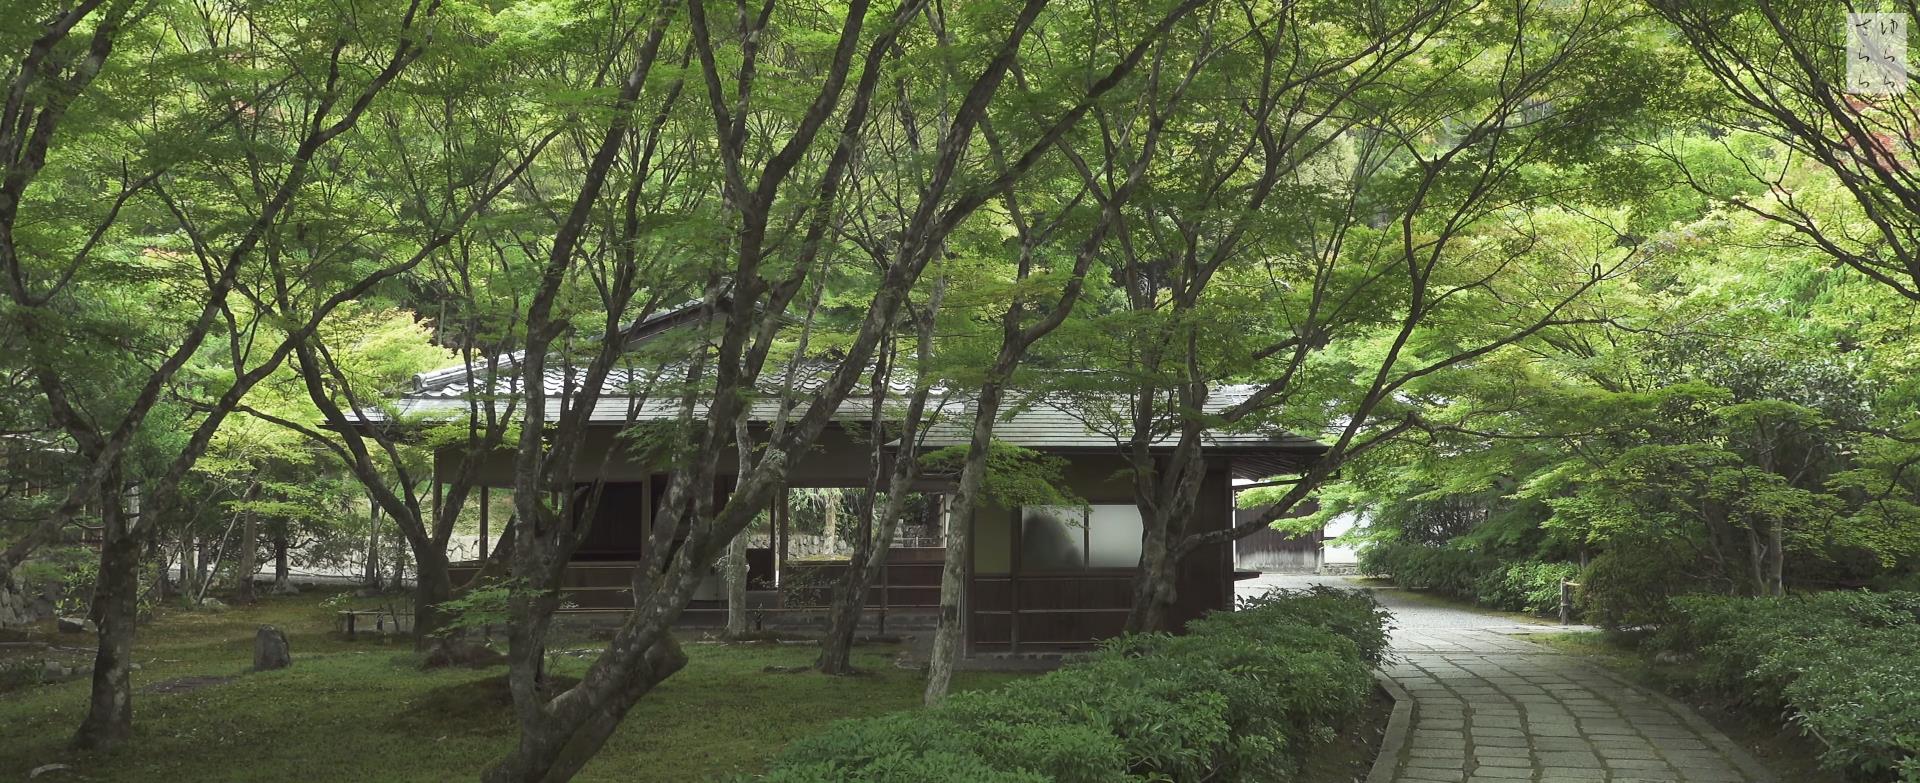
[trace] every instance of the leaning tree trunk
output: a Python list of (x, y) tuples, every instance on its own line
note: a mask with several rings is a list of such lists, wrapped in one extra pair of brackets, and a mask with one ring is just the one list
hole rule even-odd
[(942, 702), (950, 688), (954, 664), (961, 653), (964, 630), (964, 597), (971, 556), (972, 518), (982, 492), (994, 425), (1004, 392), (1001, 382), (990, 378), (982, 387), (978, 402), (968, 451), (961, 472), (946, 536), (946, 550), (943, 564), (938, 621), (923, 698), (928, 705)]
[[(483, 783), (539, 783), (570, 780), (592, 758), (621, 723), (625, 715), (638, 700), (653, 688), (685, 666), (687, 657), (670, 633), (662, 633), (637, 663), (637, 670), (624, 689), (608, 698), (576, 724), (563, 721), (549, 721), (537, 730), (523, 727), (518, 745), (505, 758), (482, 773)], [(585, 707), (576, 692), (570, 692), (559, 701), (572, 698), (562, 709)]]
[(823, 674), (846, 675), (855, 673), (851, 661), (851, 649), (868, 592), (884, 570), (907, 492), (904, 486), (897, 486), (889, 489), (886, 503), (872, 523), (875, 529), (864, 533), (849, 561), (849, 574), (836, 591), (831, 609), (829, 631), (821, 641), (822, 649), (816, 666)]
[(74, 746), (84, 749), (109, 749), (122, 743), (131, 736), (132, 706), (130, 682), (131, 651), (136, 625), (141, 541), (133, 532), (121, 504), (118, 477), (113, 475), (103, 487), (102, 519), (104, 535), (90, 616), (98, 627), (98, 643), (87, 713), (74, 738)]

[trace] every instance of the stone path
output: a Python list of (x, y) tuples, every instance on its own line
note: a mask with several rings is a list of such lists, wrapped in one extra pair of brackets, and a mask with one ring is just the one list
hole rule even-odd
[[(1382, 672), (1395, 686), (1397, 702), (1409, 703), (1400, 737), (1391, 729), (1382, 749), (1383, 758), (1368, 783), (1638, 782), (1769, 783), (1774, 779), (1746, 753), (1685, 706), (1628, 683), (1603, 670), (1523, 639), (1528, 632), (1559, 631), (1560, 627), (1522, 624), (1502, 617), (1412, 600), (1398, 590), (1377, 590), (1376, 594), (1395, 614), (1394, 659)], [(1358, 587), (1342, 577), (1289, 577), (1272, 575), (1240, 584), (1242, 592), (1317, 584)]]

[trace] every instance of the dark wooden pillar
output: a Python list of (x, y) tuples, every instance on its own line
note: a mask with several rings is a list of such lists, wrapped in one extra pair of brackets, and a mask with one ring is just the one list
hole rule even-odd
[(489, 540), (489, 523), (491, 492), (491, 486), (481, 486), (480, 491), (479, 532), (479, 560), (483, 567), (488, 558)]

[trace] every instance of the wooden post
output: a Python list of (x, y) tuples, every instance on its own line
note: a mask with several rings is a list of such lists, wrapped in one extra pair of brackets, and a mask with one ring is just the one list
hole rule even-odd
[(778, 605), (784, 607), (784, 583), (789, 543), (790, 489), (783, 486), (777, 493), (778, 500), (773, 517), (774, 526), (773, 539), (775, 560), (774, 581)]
[(480, 496), (479, 523), (479, 560), (481, 567), (485, 567), (485, 562), (488, 558), (489, 530), (490, 486), (482, 486)]
[[(1024, 509), (1016, 505), (1012, 510), (1009, 529), (1008, 607), (1009, 613), (1009, 654), (1020, 653), (1020, 576), (1024, 566), (1022, 552), (1024, 537)], [(970, 577), (966, 583), (969, 589), (962, 592), (963, 597), (969, 592), (972, 582)], [(965, 617), (966, 609), (963, 605), (962, 616)]]
[[(890, 606), (890, 573), (891, 569), (890, 552), (883, 551), (877, 553), (882, 559), (880, 579), (881, 597), (879, 604), (878, 633), (885, 636), (886, 621)], [(863, 600), (867, 596), (862, 596)]]
[(1571, 624), (1572, 610), (1572, 591), (1573, 583), (1569, 580), (1563, 579), (1560, 584), (1560, 623), (1564, 626)]

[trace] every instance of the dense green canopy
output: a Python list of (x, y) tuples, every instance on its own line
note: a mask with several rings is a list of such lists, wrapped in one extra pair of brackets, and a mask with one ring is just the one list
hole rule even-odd
[[(39, 582), (102, 619), (102, 670), (82, 743), (109, 746), (129, 736), (124, 656), (141, 603), (236, 581), (245, 596), (263, 551), (367, 573), (411, 569), (424, 644), (459, 605), (447, 568), (480, 503), (499, 507), (489, 585), (509, 626), (518, 745), (490, 775), (497, 779), (565, 778), (592, 754), (631, 704), (685, 662), (668, 630), (698, 584), (753, 523), (844, 401), (894, 387), (881, 431), (908, 444), (946, 397), (971, 401), (973, 443), (933, 455), (957, 480), (957, 508), (1047, 474), (991, 437), (999, 415), (1040, 394), (1073, 408), (1123, 456), (1146, 529), (1131, 630), (1164, 628), (1174, 569), (1188, 553), (1263, 529), (1361, 512), (1374, 563), (1390, 569), (1457, 555), (1488, 595), (1527, 596), (1578, 573), (1596, 615), (1619, 625), (1647, 622), (1678, 592), (1749, 594), (1910, 579), (1920, 565), (1920, 195), (1908, 97), (1846, 93), (1838, 12), (1821, 3), (1395, 0), (834, 0), (825, 3), (536, 0), (23, 0), (0, 17), (0, 590)], [(538, 679), (562, 567), (586, 534), (597, 493), (574, 493), (589, 412), (625, 353), (625, 326), (690, 301), (698, 317), (669, 357), (681, 376), (630, 391), (682, 412), (627, 433), (672, 466), (658, 534), (685, 540), (635, 568), (635, 611), (583, 683), (551, 699)], [(1225, 531), (1189, 526), (1213, 431), (1284, 431), (1327, 443), (1325, 460), (1241, 499), (1266, 513)], [(457, 364), (519, 383), (450, 420), (373, 430), (352, 423), (406, 390), (413, 374)], [(861, 508), (863, 546), (885, 538), (902, 506), (877, 473)], [(512, 453), (513, 487), (481, 489), (472, 454)], [(103, 542), (89, 570), (40, 567), (74, 560), (82, 536)], [(770, 427), (746, 426), (767, 389), (785, 405)], [(578, 380), (550, 407), (547, 370)], [(794, 385), (791, 367), (833, 368)], [(938, 656), (929, 699), (946, 690)]]

